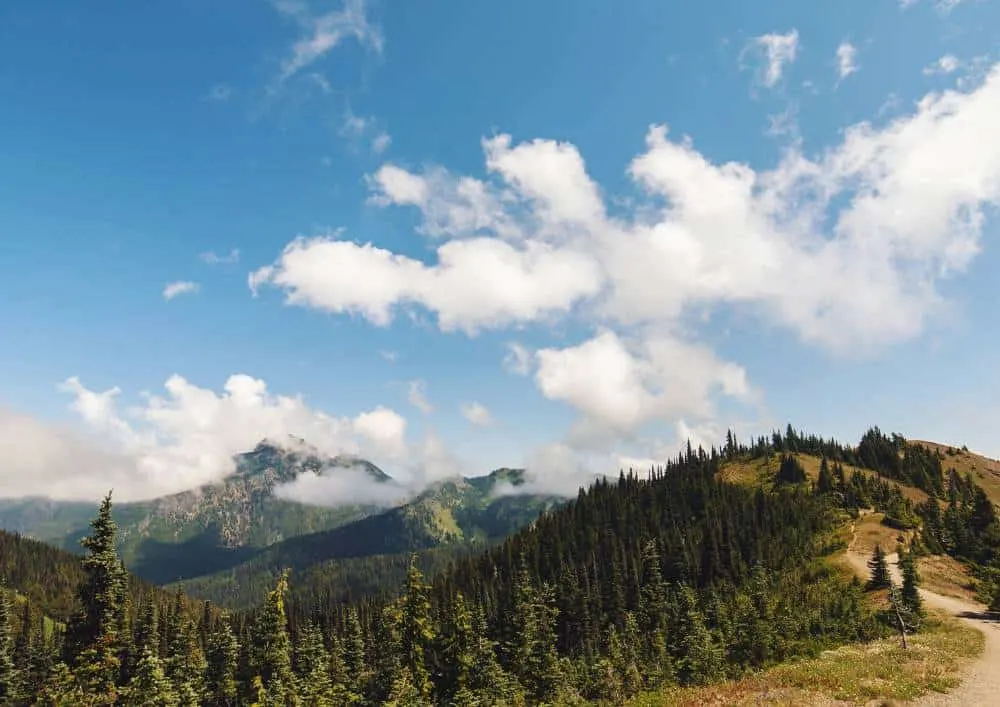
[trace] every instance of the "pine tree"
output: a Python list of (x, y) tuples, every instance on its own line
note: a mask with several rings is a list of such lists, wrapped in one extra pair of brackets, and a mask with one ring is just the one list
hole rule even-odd
[(835, 482), (834, 477), (830, 470), (826, 457), (822, 457), (817, 482), (817, 492), (823, 494), (829, 493), (835, 490)]
[(416, 564), (415, 555), (411, 559), (407, 577), (406, 588), (401, 607), (400, 643), (402, 667), (410, 673), (410, 681), (419, 696), (426, 700), (430, 699), (432, 688), (427, 663), (427, 655), (435, 638), (434, 624), (431, 620), (431, 605), (429, 595), (429, 587), (425, 584), (423, 576)]
[(172, 683), (179, 702), (182, 706), (198, 705), (203, 698), (205, 690), (206, 659), (200, 645), (198, 631), (186, 609), (183, 595), (178, 591), (175, 596), (175, 605), (170, 618), (170, 625), (165, 671)]
[(97, 516), (91, 523), (92, 533), (80, 541), (87, 553), (82, 562), (85, 578), (77, 592), (80, 609), (68, 622), (64, 644), (67, 659), (75, 665), (77, 676), (96, 700), (114, 703), (120, 667), (120, 655), (122, 648), (120, 632), (123, 626), (126, 585), (126, 577), (115, 548), (116, 526), (111, 514), (112, 504), (110, 491), (102, 502)]
[(642, 560), (642, 580), (640, 594), (638, 623), (640, 634), (644, 637), (643, 660), (646, 681), (651, 688), (673, 680), (673, 670), (667, 648), (666, 633), (667, 603), (667, 586), (662, 573), (659, 550), (655, 541), (651, 540), (644, 545)]
[(544, 584), (539, 590), (534, 587), (529, 576), (526, 563), (522, 557), (520, 571), (514, 586), (513, 631), (512, 643), (507, 649), (516, 675), (524, 687), (528, 697), (539, 702), (553, 701), (563, 689), (564, 678), (556, 647), (556, 623), (558, 612), (554, 605), (551, 587)]
[(239, 646), (228, 620), (222, 620), (209, 637), (206, 654), (207, 669), (206, 674), (206, 692), (208, 700), (213, 704), (228, 707), (236, 704), (238, 695), (237, 670), (237, 662), (239, 654)]
[(678, 594), (679, 602), (679, 617), (677, 671), (679, 681), (686, 685), (694, 685), (705, 684), (721, 677), (722, 667), (722, 653), (714, 643), (710, 632), (705, 623), (704, 617), (698, 607), (696, 596), (693, 589), (686, 585), (682, 585)]
[(891, 586), (891, 579), (887, 563), (886, 556), (880, 545), (876, 545), (875, 549), (871, 558), (868, 562), (868, 566), (871, 572), (871, 577), (868, 584), (869, 589), (883, 589)]
[(122, 704), (128, 707), (177, 707), (180, 703), (174, 691), (174, 687), (171, 681), (165, 674), (160, 660), (155, 656), (148, 645), (140, 648), (140, 657), (136, 666), (135, 673), (124, 692)]
[(260, 678), (270, 704), (283, 705), (292, 699), (294, 686), (294, 677), (292, 669), (291, 648), (285, 606), (285, 597), (288, 590), (288, 571), (281, 574), (275, 587), (268, 595), (254, 630), (253, 637), (254, 669)]
[(322, 707), (331, 703), (333, 686), (330, 677), (330, 657), (326, 650), (320, 630), (312, 621), (307, 621), (301, 630), (296, 643), (296, 655), (295, 666), (298, 677), (298, 694), (303, 705), (311, 707)]
[(914, 627), (918, 626), (921, 619), (924, 615), (922, 600), (918, 588), (920, 581), (915, 559), (911, 551), (899, 555), (899, 563), (903, 577), (901, 593), (901, 601), (908, 613), (910, 622)]
[(11, 601), (5, 582), (0, 582), (0, 704), (7, 704), (14, 699), (18, 684), (18, 676), (14, 661), (14, 642)]
[(347, 673), (347, 680), (346, 684), (349, 694), (359, 696), (363, 693), (370, 674), (366, 652), (364, 636), (356, 607), (348, 607), (345, 616), (344, 639), (343, 651), (344, 655), (344, 662)]

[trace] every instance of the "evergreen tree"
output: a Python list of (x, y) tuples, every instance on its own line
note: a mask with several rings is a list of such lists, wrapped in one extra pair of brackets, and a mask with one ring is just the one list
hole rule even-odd
[(364, 690), (370, 675), (366, 653), (365, 641), (356, 607), (349, 607), (345, 615), (344, 638), (343, 652), (347, 678), (346, 686), (350, 695), (360, 696)]
[(92, 533), (80, 541), (87, 552), (81, 563), (84, 573), (84, 580), (76, 593), (80, 608), (68, 623), (64, 642), (67, 659), (72, 662), (87, 691), (99, 701), (114, 703), (119, 672), (122, 643), (120, 634), (124, 617), (126, 578), (115, 548), (116, 526), (111, 514), (112, 504), (110, 491), (102, 502), (97, 516), (91, 523)]
[(816, 489), (818, 493), (825, 494), (834, 491), (836, 487), (836, 483), (833, 474), (832, 474), (826, 457), (823, 457), (821, 461), (820, 466)]
[(677, 636), (677, 673), (679, 681), (686, 685), (705, 684), (721, 678), (722, 660), (721, 652), (713, 641), (697, 602), (697, 598), (692, 588), (683, 584), (678, 592), (679, 604), (679, 624)]
[(170, 624), (165, 672), (171, 681), (179, 703), (185, 707), (201, 704), (205, 691), (206, 660), (199, 641), (199, 635), (195, 625), (186, 608), (183, 595), (177, 591), (173, 612), (170, 617)]
[(508, 650), (514, 670), (529, 698), (539, 702), (551, 701), (557, 698), (563, 687), (563, 676), (556, 648), (556, 627), (557, 611), (554, 605), (551, 587), (544, 585), (538, 590), (533, 586), (525, 563), (522, 557), (520, 574), (514, 586), (513, 641)]
[(253, 639), (254, 664), (256, 675), (260, 677), (269, 704), (283, 705), (293, 700), (294, 694), (294, 677), (292, 669), (291, 649), (285, 605), (285, 599), (288, 588), (288, 571), (281, 574), (275, 587), (268, 595), (254, 630)]
[(6, 704), (13, 700), (17, 689), (18, 677), (14, 662), (14, 642), (11, 600), (5, 582), (0, 582), (0, 704)]
[(212, 704), (228, 707), (236, 704), (238, 695), (237, 670), (237, 662), (239, 654), (239, 645), (227, 619), (219, 622), (216, 628), (209, 636), (206, 654), (207, 669), (206, 674), (206, 696)]
[(177, 707), (180, 703), (174, 691), (174, 687), (171, 681), (165, 674), (160, 660), (155, 656), (148, 645), (140, 648), (140, 657), (137, 663), (134, 675), (125, 689), (121, 704), (131, 707)]
[(298, 694), (302, 704), (311, 707), (322, 707), (331, 703), (333, 698), (333, 687), (330, 677), (330, 658), (325, 647), (319, 628), (310, 620), (302, 628), (298, 637), (295, 654), (295, 666), (298, 677)]
[(868, 562), (868, 566), (871, 572), (871, 576), (868, 585), (870, 589), (883, 589), (891, 586), (891, 579), (887, 563), (886, 556), (880, 545), (876, 545), (875, 549), (871, 558)]
[(918, 588), (920, 581), (915, 559), (911, 551), (899, 555), (899, 563), (902, 573), (901, 601), (906, 609), (912, 624), (916, 627), (924, 614), (922, 602)]
[(401, 606), (400, 644), (402, 667), (409, 672), (409, 682), (423, 700), (430, 700), (432, 685), (427, 665), (427, 656), (435, 638), (434, 626), (431, 620), (431, 605), (429, 595), (429, 589), (413, 557), (411, 561), (407, 577), (406, 589)]

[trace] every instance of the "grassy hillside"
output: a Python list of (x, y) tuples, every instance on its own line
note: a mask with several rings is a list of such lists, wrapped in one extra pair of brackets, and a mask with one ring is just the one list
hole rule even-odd
[(923, 446), (937, 453), (942, 460), (942, 465), (947, 469), (953, 469), (961, 475), (970, 474), (975, 482), (982, 487), (994, 504), (1000, 504), (1000, 461), (971, 452), (966, 448), (915, 439), (914, 444)]

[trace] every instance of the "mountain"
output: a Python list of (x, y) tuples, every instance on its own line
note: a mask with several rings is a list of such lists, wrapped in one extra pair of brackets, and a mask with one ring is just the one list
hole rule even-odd
[(330, 586), (335, 586), (339, 599), (376, 593), (387, 587), (396, 587), (405, 575), (411, 553), (421, 552), (423, 569), (430, 571), (441, 568), (457, 556), (484, 548), (531, 524), (543, 513), (565, 502), (565, 498), (546, 495), (496, 495), (505, 487), (515, 488), (524, 482), (524, 470), (503, 468), (481, 477), (445, 479), (433, 485), (406, 504), (327, 530), (290, 538), (267, 547), (240, 564), (217, 573), (180, 582), (177, 586), (192, 595), (232, 607), (247, 607), (259, 603), (285, 567), (297, 573), (292, 585), (297, 596), (315, 594), (330, 597)]
[[(347, 456), (326, 457), (298, 442), (295, 446), (303, 451), (286, 451), (269, 442), (261, 442), (253, 451), (236, 456), (236, 471), (219, 483), (147, 501), (116, 505), (113, 516), (119, 525), (120, 552), (127, 567), (141, 577), (158, 584), (214, 572), (246, 560), (259, 549), (296, 536), (334, 528), (382, 510), (380, 506), (352, 504), (333, 508), (305, 505), (275, 496), (275, 488), (307, 471), (322, 475), (335, 474), (342, 470), (359, 468), (378, 483), (393, 483), (390, 477), (368, 461)], [(73, 552), (80, 552), (79, 540), (87, 533), (87, 526), (94, 504), (64, 503), (41, 499), (21, 499), (0, 501), (0, 527), (50, 542)]]

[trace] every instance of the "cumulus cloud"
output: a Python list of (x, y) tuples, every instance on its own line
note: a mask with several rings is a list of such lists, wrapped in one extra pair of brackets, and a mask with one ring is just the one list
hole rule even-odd
[(365, 0), (345, 0), (342, 8), (318, 15), (312, 13), (308, 4), (301, 0), (274, 0), (273, 5), (282, 14), (294, 20), (300, 29), (300, 36), (293, 45), (287, 57), (282, 61), (277, 83), (283, 83), (322, 58), (345, 40), (353, 38), (362, 45), (379, 53), (383, 50), (384, 40), (380, 27), (370, 22), (367, 17)]
[(199, 288), (199, 284), (191, 281), (177, 281), (166, 284), (162, 293), (164, 299), (169, 301), (178, 296), (185, 294), (193, 294), (198, 292)]
[(799, 42), (799, 36), (796, 28), (784, 34), (769, 33), (755, 37), (748, 43), (741, 54), (741, 62), (749, 54), (756, 56), (762, 61), (757, 72), (757, 81), (766, 88), (773, 88), (780, 82), (787, 66), (795, 61), (798, 52)]
[[(68, 378), (59, 389), (72, 397), (70, 407), (84, 423), (87, 435), (58, 429), (6, 412), (0, 420), (0, 438), (4, 443), (5, 456), (0, 472), (0, 495), (45, 495), (93, 500), (113, 484), (117, 498), (131, 500), (176, 492), (219, 481), (234, 470), (233, 456), (253, 449), (263, 438), (285, 447), (296, 438), (307, 440), (318, 453), (332, 457), (341, 455), (360, 456), (386, 468), (404, 484), (411, 478), (424, 478), (436, 471), (433, 460), (420, 456), (420, 446), (407, 440), (407, 420), (393, 410), (380, 406), (353, 416), (334, 416), (308, 406), (302, 397), (271, 394), (263, 380), (240, 374), (229, 376), (221, 392), (199, 387), (174, 374), (165, 383), (165, 396), (145, 394), (141, 404), (121, 411), (118, 402), (121, 392), (116, 386), (102, 391), (90, 390), (76, 377)], [(46, 473), (28, 473), (41, 468)]]
[(836, 52), (838, 77), (841, 80), (858, 71), (859, 67), (857, 63), (857, 48), (849, 42), (845, 41), (839, 45)]
[[(575, 145), (540, 138), (519, 143), (504, 134), (483, 141), (485, 176), (454, 175), (440, 166), (414, 171), (388, 163), (369, 178), (373, 204), (412, 208), (421, 214), (420, 228), (436, 251), (427, 262), (334, 234), (293, 240), (275, 262), (251, 275), (252, 285), (280, 289), (289, 304), (363, 316), (376, 325), (385, 326), (400, 312), (430, 311), (443, 332), (571, 322), (590, 330), (571, 341), (529, 350), (519, 343), (508, 347), (504, 367), (532, 378), (544, 397), (566, 403), (579, 412), (579, 424), (563, 442), (580, 451), (584, 439), (604, 436), (604, 454), (616, 439), (634, 439), (646, 425), (685, 422), (690, 431), (712, 425), (719, 397), (753, 405), (757, 397), (744, 369), (699, 341), (699, 321), (721, 310), (775, 324), (834, 355), (859, 356), (919, 336), (931, 318), (947, 312), (940, 283), (966, 269), (980, 250), (983, 224), (991, 208), (1000, 205), (1000, 140), (992, 126), (1000, 110), (1000, 65), (967, 89), (929, 93), (910, 110), (879, 126), (864, 122), (844, 128), (840, 141), (812, 154), (793, 144), (770, 169), (708, 159), (688, 136), (673, 136), (664, 124), (649, 127), (643, 150), (626, 166), (635, 194), (611, 211)], [(787, 41), (782, 62), (794, 56)]]
[(472, 424), (479, 427), (486, 427), (494, 424), (495, 420), (487, 407), (478, 402), (474, 401), (463, 405), (460, 408), (461, 413), (466, 420)]
[(408, 391), (407, 396), (408, 402), (424, 414), (430, 414), (434, 408), (429, 402), (426, 395), (426, 382), (422, 380), (413, 380), (408, 383)]

